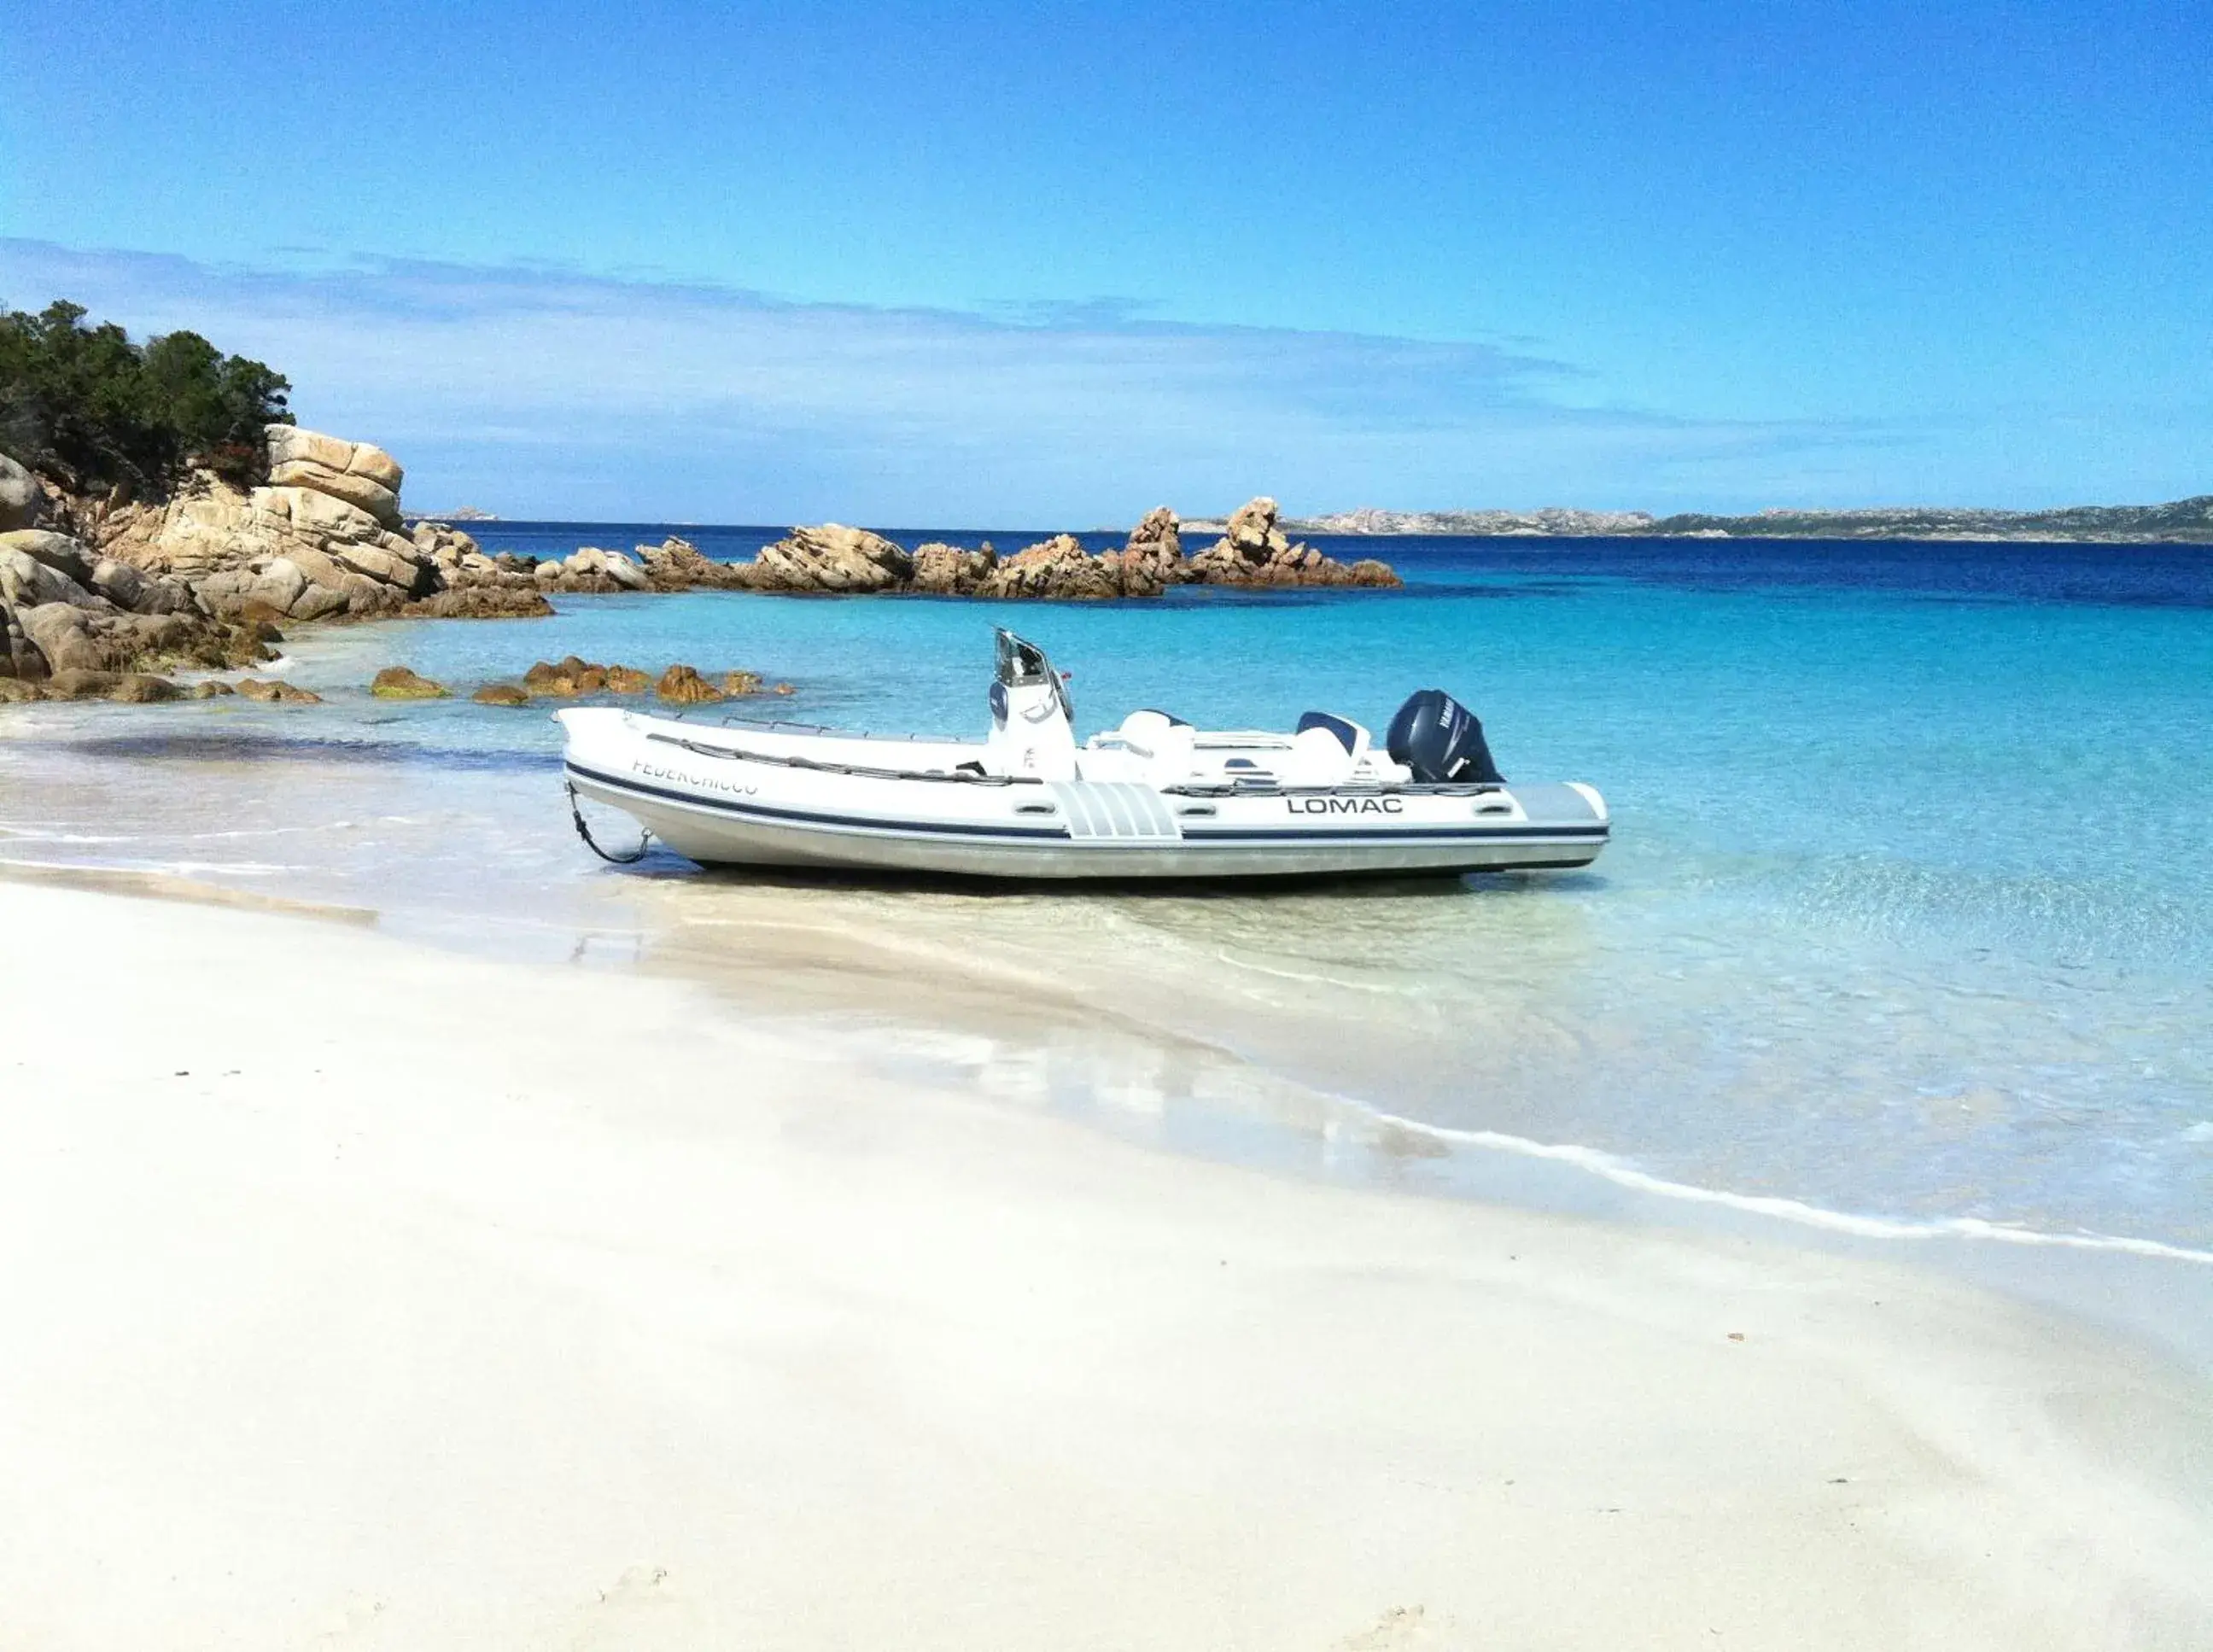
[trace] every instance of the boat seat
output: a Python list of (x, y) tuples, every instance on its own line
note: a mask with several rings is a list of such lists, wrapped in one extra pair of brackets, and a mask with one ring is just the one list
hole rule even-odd
[(1367, 730), (1348, 716), (1340, 716), (1335, 712), (1308, 712), (1299, 722), (1299, 735), (1305, 735), (1312, 727), (1327, 730), (1338, 745), (1345, 747), (1345, 755), (1356, 763), (1366, 756), (1372, 740)]
[(1125, 717), (1117, 731), (1126, 749), (1159, 771), (1171, 771), (1161, 776), (1165, 783), (1181, 779), (1190, 765), (1196, 732), (1192, 724), (1159, 710), (1149, 709), (1133, 712)]
[(1356, 764), (1369, 749), (1371, 740), (1369, 731), (1361, 725), (1335, 714), (1320, 710), (1309, 710), (1302, 716), (1295, 727), (1295, 733), (1302, 735), (1314, 729), (1326, 730), (1340, 743), (1349, 758)]
[[(1340, 785), (1352, 778), (1357, 759), (1354, 749), (1334, 728), (1316, 725), (1303, 728), (1292, 737), (1290, 751), (1277, 768), (1280, 783), (1297, 787)], [(1364, 730), (1359, 745), (1365, 748)]]

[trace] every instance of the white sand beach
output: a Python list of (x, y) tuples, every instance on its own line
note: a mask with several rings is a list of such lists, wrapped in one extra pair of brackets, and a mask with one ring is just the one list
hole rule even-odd
[(1150, 1151), (1051, 1116), (910, 1083), (665, 980), (466, 959), (308, 917), (0, 882), (0, 924), (15, 964), (1, 1021), (0, 1647), (29, 1649), (2202, 1649), (2213, 1643), (2213, 1390), (2152, 1353), (1919, 1272), (1756, 1245), (1285, 1180)]

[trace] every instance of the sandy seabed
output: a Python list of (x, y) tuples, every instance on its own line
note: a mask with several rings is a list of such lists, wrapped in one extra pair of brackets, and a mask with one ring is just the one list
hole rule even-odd
[(881, 1068), (681, 983), (461, 957), (303, 917), (0, 882), (0, 925), (16, 966), (0, 1009), (0, 1646), (30, 1649), (201, 1648), (2136, 1649), (2213, 1646), (2213, 1392), (2202, 1377), (2132, 1344), (1924, 1273), (1849, 1258), (1287, 1179), (1170, 1155)]

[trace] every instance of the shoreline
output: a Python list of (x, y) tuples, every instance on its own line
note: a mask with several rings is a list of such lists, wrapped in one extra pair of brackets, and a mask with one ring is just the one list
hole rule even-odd
[[(2038, 1187), (1997, 1160), (1965, 1166), (1980, 1182), (1833, 1173), (1783, 1139), (1778, 1149), (1715, 1150), (1741, 1125), (1755, 1143), (1779, 1110), (1823, 1115), (1839, 1092), (1772, 1085), (1701, 1116), (1685, 1110), (1658, 1068), (1624, 1082), (1584, 1053), (1628, 1025), (1666, 1054), (1667, 1022), (1625, 1021), (1619, 993), (1573, 997), (1578, 978), (1653, 937), (1598, 930), (1659, 888), (1657, 865), (1545, 888), (1291, 894), (1247, 911), (1237, 901), (996, 899), (977, 891), (827, 887), (705, 875), (668, 861), (640, 877), (604, 877), (576, 845), (558, 800), (553, 745), (457, 703), (400, 710), (368, 699), (357, 686), (393, 653), (358, 627), (302, 639), (300, 670), (338, 702), (324, 709), (210, 707), (179, 728), (174, 711), (27, 710), (12, 821), (27, 839), (0, 854), (102, 861), (374, 911), (387, 929), (466, 952), (551, 960), (572, 956), (717, 984), (744, 1009), (770, 1003), (829, 1035), (881, 1045), (893, 1064), (948, 1027), (988, 1052), (1028, 1052), (1073, 1095), (1126, 1095), (1130, 1106), (1094, 1106), (1094, 1121), (1175, 1149), (1314, 1178), (1672, 1227), (1749, 1234), (1786, 1245), (1886, 1251), (2155, 1341), (2201, 1366), (2213, 1365), (2213, 1308), (2202, 1263), (2125, 1255), (2146, 1246), (2209, 1248), (2182, 1182), (2160, 1209), (2124, 1199), (2037, 1202)], [(1397, 1013), (1393, 979), (1363, 972), (1380, 958), (1402, 973), (1439, 962), (1458, 1006), (1454, 1055), (1424, 1063), (1435, 1016)], [(1342, 1015), (1308, 1031), (1284, 1009), (1349, 991)], [(1513, 956), (1509, 972), (1452, 973), (1464, 958)], [(1965, 1119), (1970, 1095), (1943, 1089), (1924, 1108)], [(1673, 1013), (1699, 1019), (1718, 1012), (1701, 991), (1685, 991)], [(2187, 1161), (2203, 1125), (2152, 1144)], [(1996, 1044), (1961, 1058), (2005, 1083)], [(432, 626), (415, 634), (424, 649), (482, 632)], [(1838, 1151), (1883, 1143), (1816, 1125)], [(2015, 1070), (2041, 1056), (2033, 1028), (2009, 1057)], [(771, 613), (824, 617), (858, 610), (798, 604)], [(1855, 985), (1832, 966), (1818, 991)], [(2022, 1227), (2049, 1237), (2024, 1248), (2012, 1236)], [(2077, 974), (2074, 988), (2125, 985)], [(1186, 1090), (1161, 1089), (1163, 1063)], [(785, 641), (782, 666), (810, 652)]]
[[(9, 933), (48, 964), (3, 1110), (27, 1357), (7, 1375), (9, 1455), (25, 1515), (79, 1487), (70, 1522), (14, 1521), (3, 1562), (18, 1628), (52, 1645), (286, 1644), (337, 1630), (372, 1645), (521, 1646), (588, 1635), (653, 1634), (655, 1643), (1224, 1647), (1705, 1643), (1785, 1647), (2198, 1645), (2213, 1623), (2213, 1515), (2198, 1463), (2213, 1448), (2213, 1409), (2202, 1381), (2122, 1344), (1917, 1271), (1765, 1245), (1277, 1177), (1136, 1146), (953, 1084), (886, 1079), (815, 1036), (737, 1021), (702, 989), (600, 972), (497, 964), (297, 917), (29, 887), (0, 880)], [(193, 972), (281, 977), (297, 1015), (248, 1027), (152, 988)], [(131, 1039), (91, 1038), (100, 1007), (64, 984), (94, 975), (135, 1005)]]
[[(724, 1015), (762, 1031), (822, 1037), (885, 1082), (977, 1088), (1009, 1109), (1054, 1115), (1106, 1140), (1294, 1181), (1726, 1241), (1898, 1267), (1967, 1285), (2159, 1351), (2160, 1356), (2213, 1377), (2213, 1252), (2126, 1234), (2045, 1228), (1963, 1216), (1917, 1217), (1874, 1213), (1672, 1179), (1606, 1148), (1441, 1125), (1392, 1113), (1375, 1100), (1337, 1092), (1191, 1028), (1106, 1004), (977, 957), (949, 973), (943, 948), (826, 922), (803, 906), (741, 918), (750, 944), (741, 954), (697, 944), (679, 930), (655, 929), (651, 905), (683, 897), (682, 880), (656, 885), (629, 917), (638, 928), (594, 929), (568, 917), (534, 937), (497, 924), (489, 930), (143, 869), (0, 860), (0, 895), (15, 884), (262, 913), (378, 931), (400, 943), (498, 967), (540, 966), (556, 955), (593, 975), (707, 996)], [(852, 1002), (873, 991), (899, 995), (897, 1007)]]

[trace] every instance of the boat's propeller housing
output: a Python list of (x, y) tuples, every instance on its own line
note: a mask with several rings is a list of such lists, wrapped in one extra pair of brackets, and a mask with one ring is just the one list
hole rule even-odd
[(1386, 735), (1388, 757), (1410, 769), (1416, 780), (1429, 783), (1503, 783), (1476, 716), (1442, 691), (1431, 688), (1411, 694), (1394, 716)]

